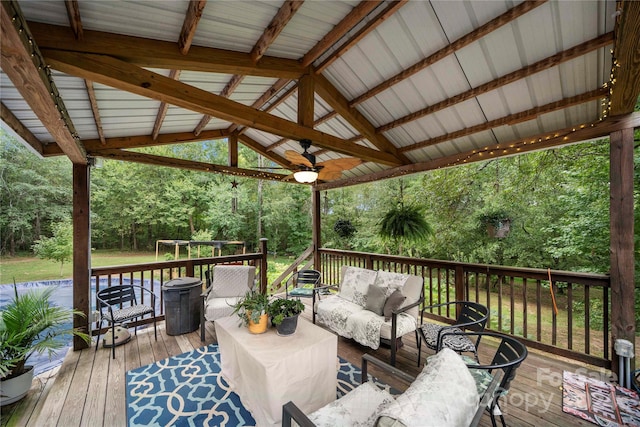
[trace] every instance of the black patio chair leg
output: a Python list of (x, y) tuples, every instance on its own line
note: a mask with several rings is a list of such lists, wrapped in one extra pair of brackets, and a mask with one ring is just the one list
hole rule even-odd
[(115, 336), (116, 338), (115, 331), (115, 323), (113, 323), (111, 324), (112, 328), (112, 341), (111, 345), (112, 353), (112, 358), (115, 359)]
[(99, 346), (100, 333), (102, 325), (102, 321), (101, 321), (98, 328), (98, 331), (96, 343), (95, 351), (96, 353)]
[(157, 328), (155, 316), (155, 312), (154, 315), (154, 331), (155, 341), (157, 341)]

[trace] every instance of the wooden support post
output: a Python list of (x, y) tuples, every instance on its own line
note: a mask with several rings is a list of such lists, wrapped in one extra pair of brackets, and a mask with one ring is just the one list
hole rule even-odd
[(260, 238), (260, 251), (262, 254), (260, 269), (260, 293), (265, 294), (267, 290), (267, 276), (268, 262), (267, 257), (268, 259), (267, 245), (268, 239), (264, 238)]
[[(634, 275), (634, 128), (628, 128), (623, 130), (613, 132), (610, 137), (610, 232), (611, 318), (612, 349), (611, 354), (612, 361), (616, 360), (616, 355), (614, 347), (616, 339), (625, 339), (635, 344), (635, 323), (634, 294), (635, 290)], [(612, 363), (612, 370), (618, 375), (618, 363)], [(635, 370), (635, 359), (631, 359), (631, 370)]]
[(313, 251), (314, 269), (322, 272), (321, 260), (319, 250), (321, 247), (321, 208), (320, 210), (321, 202), (320, 191), (316, 190), (314, 185), (312, 192), (312, 239)]
[[(90, 304), (90, 220), (89, 185), (90, 167), (86, 164), (74, 164), (73, 164), (73, 294), (73, 308), (85, 314), (86, 317), (74, 316), (73, 321), (73, 327), (78, 328), (85, 333), (89, 333)], [(74, 352), (88, 347), (86, 342), (74, 336), (73, 341)]]
[(234, 167), (238, 167), (238, 132), (233, 132), (228, 138), (228, 166)]

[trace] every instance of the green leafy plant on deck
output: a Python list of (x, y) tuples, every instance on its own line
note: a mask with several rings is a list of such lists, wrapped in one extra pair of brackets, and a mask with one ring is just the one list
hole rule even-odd
[(48, 352), (50, 359), (56, 351), (64, 346), (63, 336), (73, 335), (81, 338), (90, 344), (92, 339), (78, 329), (68, 328), (63, 328), (64, 324), (70, 322), (73, 315), (85, 316), (82, 312), (58, 306), (51, 303), (50, 299), (56, 287), (31, 290), (21, 295), (18, 292), (14, 282), (14, 298), (0, 313), (0, 379), (8, 379), (19, 375), (25, 372), (25, 362), (31, 354)]

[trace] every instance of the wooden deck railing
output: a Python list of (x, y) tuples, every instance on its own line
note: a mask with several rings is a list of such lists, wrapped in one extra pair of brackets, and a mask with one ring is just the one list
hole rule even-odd
[[(415, 274), (423, 277), (425, 282), (425, 304), (430, 305), (459, 300), (475, 301), (487, 305), (491, 314), (487, 328), (519, 337), (530, 347), (539, 349), (606, 368), (611, 368), (609, 322), (610, 281), (607, 275), (551, 270), (472, 264), (328, 249), (320, 249), (323, 283), (337, 285), (340, 281), (340, 270), (343, 265), (357, 266), (370, 269)], [(454, 310), (434, 309), (426, 311), (430, 317), (449, 322), (456, 318)], [(549, 288), (549, 273), (553, 288)]]

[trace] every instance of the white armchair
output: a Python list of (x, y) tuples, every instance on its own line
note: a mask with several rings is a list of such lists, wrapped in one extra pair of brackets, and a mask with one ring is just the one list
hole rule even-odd
[(205, 272), (207, 288), (202, 294), (201, 317), (201, 341), (204, 341), (205, 335), (205, 322), (208, 320), (213, 322), (217, 319), (232, 315), (234, 310), (234, 304), (249, 291), (255, 289), (255, 266), (225, 265), (217, 265), (211, 270)]

